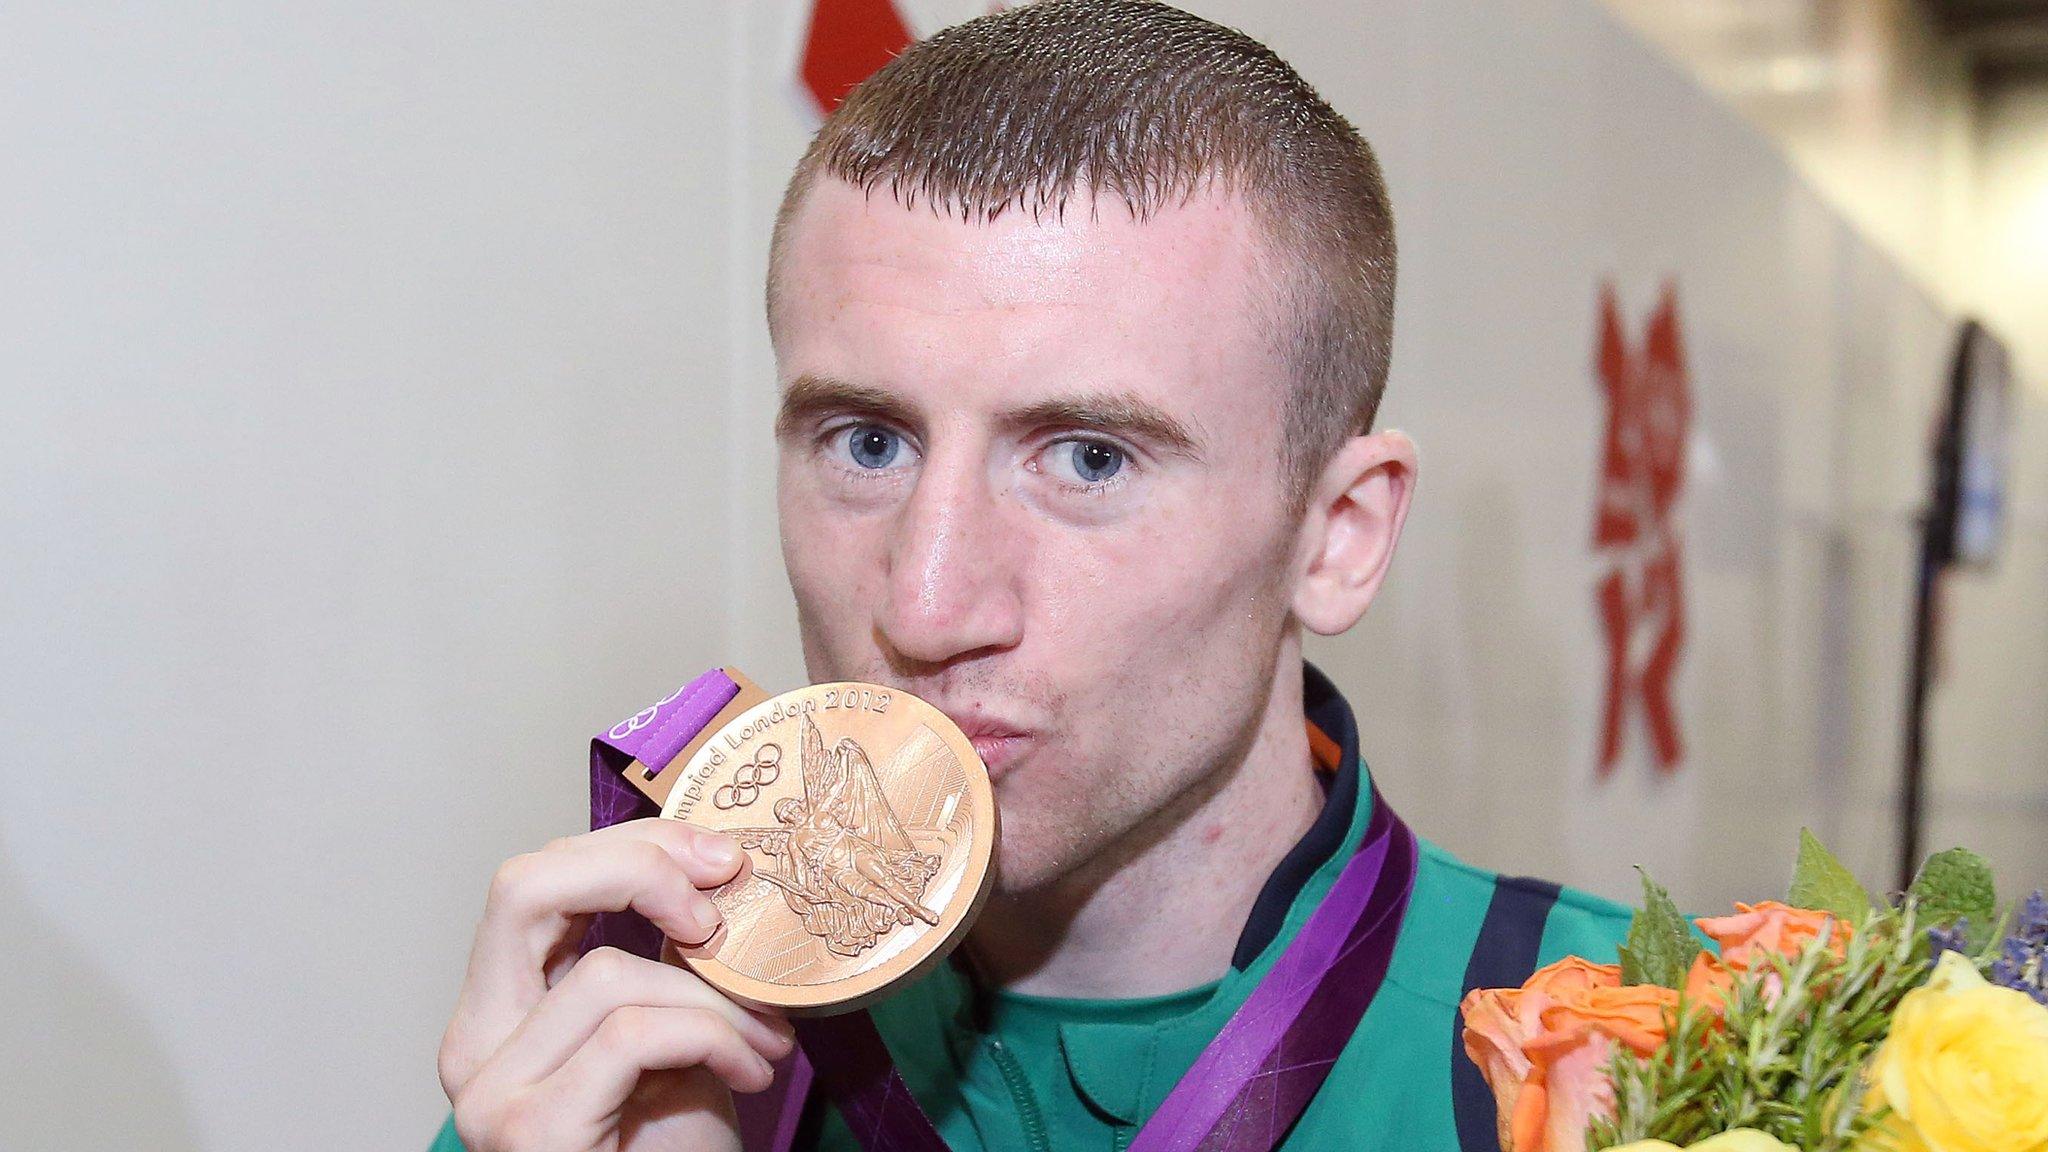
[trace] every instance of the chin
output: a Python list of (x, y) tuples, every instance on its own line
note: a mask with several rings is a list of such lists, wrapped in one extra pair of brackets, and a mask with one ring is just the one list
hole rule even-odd
[(1047, 843), (1044, 824), (1031, 813), (1020, 811), (1023, 807), (1013, 796), (1006, 796), (1003, 788), (997, 787), (996, 794), (1000, 828), (992, 862), (994, 892), (1000, 895), (1013, 895), (1026, 892), (1045, 883), (1053, 869), (1048, 866), (1058, 855), (1057, 847)]
[(1005, 812), (993, 861), (994, 891), (1000, 895), (1016, 895), (1028, 892), (1042, 885), (1052, 878), (1057, 869), (1050, 867), (1050, 860), (1055, 854), (1049, 853), (1025, 821)]
[(1021, 803), (1016, 798), (1004, 798), (998, 789), (1001, 828), (994, 858), (994, 891), (1000, 895), (1016, 896), (1042, 890), (1067, 878), (1098, 853), (1103, 843), (1098, 831), (1082, 825), (1071, 812)]

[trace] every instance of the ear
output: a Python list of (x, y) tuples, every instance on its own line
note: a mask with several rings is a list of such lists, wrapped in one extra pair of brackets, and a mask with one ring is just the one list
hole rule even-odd
[(1409, 508), (1418, 466), (1417, 447), (1404, 433), (1389, 431), (1351, 438), (1344, 444), (1320, 473), (1304, 514), (1299, 570), (1292, 605), (1294, 614), (1309, 630), (1322, 635), (1340, 634), (1355, 625), (1371, 604), (1387, 572)]

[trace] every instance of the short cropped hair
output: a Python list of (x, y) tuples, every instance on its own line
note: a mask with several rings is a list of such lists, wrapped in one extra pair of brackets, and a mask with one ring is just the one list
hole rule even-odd
[(1396, 262), (1392, 213), (1380, 168), (1368, 143), (1297, 72), (1267, 47), (1244, 34), (1152, 0), (1043, 0), (958, 24), (912, 46), (851, 91), (819, 130), (788, 183), (771, 243), (767, 312), (774, 326), (779, 253), (808, 189), (822, 174), (870, 192), (881, 186), (906, 208), (922, 202), (965, 221), (993, 219), (1006, 210), (1058, 213), (1077, 192), (1119, 199), (1139, 220), (1212, 184), (1240, 197), (1264, 232), (1275, 343), (1292, 377), (1283, 430), (1290, 493), (1297, 510), (1304, 506), (1317, 473), (1347, 438), (1370, 430), (1384, 388), (1391, 351)]

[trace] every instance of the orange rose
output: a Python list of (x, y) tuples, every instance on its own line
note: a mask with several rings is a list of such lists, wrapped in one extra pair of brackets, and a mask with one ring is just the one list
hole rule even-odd
[(1534, 973), (1520, 989), (1479, 989), (1462, 1001), (1464, 1049), (1484, 1075), (1496, 1098), (1498, 1134), (1503, 1152), (1580, 1152), (1591, 1119), (1612, 1113), (1613, 1099), (1605, 1068), (1617, 1042), (1646, 1057), (1664, 1040), (1666, 1014), (1677, 1006), (1677, 992), (1651, 985), (1622, 986), (1619, 966), (1592, 964), (1578, 957), (1569, 957)]
[(1810, 941), (1825, 932), (1830, 934), (1830, 948), (1838, 958), (1843, 955), (1854, 928), (1833, 913), (1796, 908), (1772, 900), (1755, 905), (1736, 903), (1737, 915), (1695, 919), (1694, 925), (1720, 945), (1720, 963), (1735, 971), (1747, 971), (1753, 954), (1763, 951), (1789, 956), (1796, 955)]
[[(1720, 957), (1702, 951), (1689, 970), (1685, 986), (1687, 1001), (1719, 1015), (1724, 1009), (1726, 998), (1737, 974), (1745, 973), (1766, 953), (1794, 957), (1810, 942), (1827, 932), (1831, 952), (1839, 959), (1844, 955), (1854, 927), (1831, 913), (1791, 907), (1773, 900), (1754, 905), (1736, 903), (1737, 915), (1695, 919), (1696, 926), (1720, 945)], [(1774, 1001), (1783, 981), (1775, 973), (1766, 978), (1766, 996)]]
[(1725, 1011), (1728, 993), (1734, 982), (1734, 971), (1723, 964), (1711, 953), (1702, 950), (1696, 957), (1688, 972), (1684, 986), (1684, 996), (1689, 1005), (1718, 1016)]

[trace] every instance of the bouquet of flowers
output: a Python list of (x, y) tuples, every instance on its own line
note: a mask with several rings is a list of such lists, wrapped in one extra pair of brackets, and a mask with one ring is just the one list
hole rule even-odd
[(1677, 1152), (2048, 1152), (2048, 899), (2038, 890), (2016, 907), (2001, 909), (1984, 859), (1960, 848), (1930, 857), (1907, 893), (1878, 903), (1811, 834), (1804, 832), (1788, 900), (1736, 905), (1733, 915), (1685, 921), (1666, 892), (1644, 875), (1644, 900), (1613, 965), (1573, 956), (1538, 971), (1519, 989), (1476, 989), (1462, 1002), (1464, 1046), (1494, 1092), (1503, 1152)]

